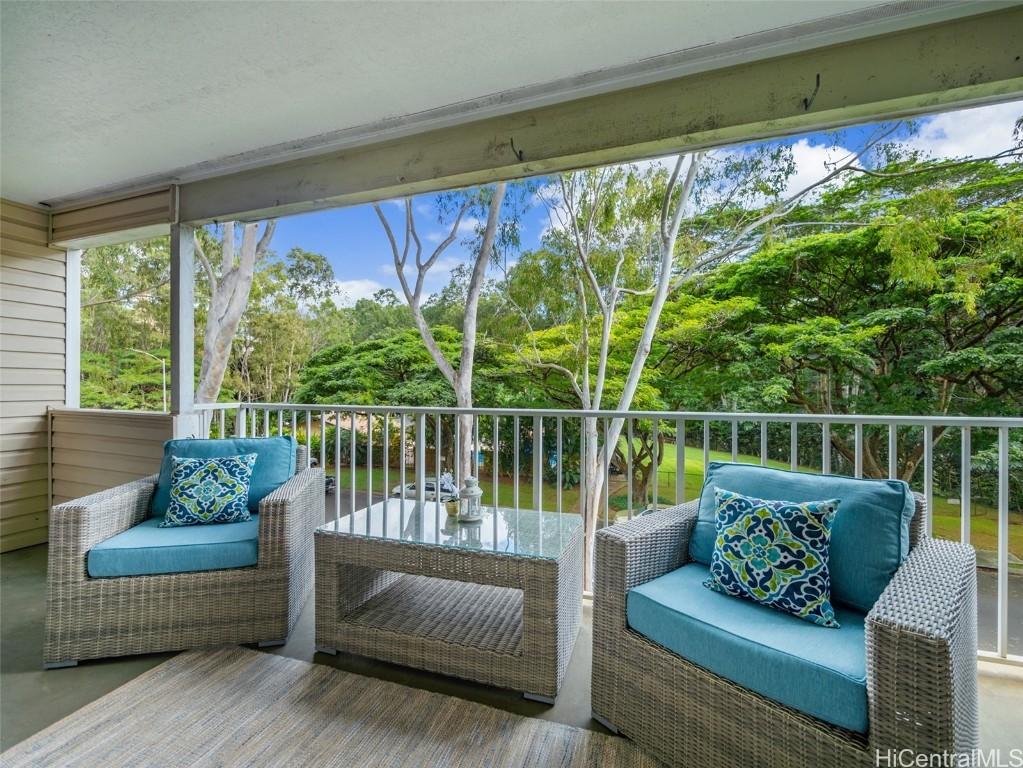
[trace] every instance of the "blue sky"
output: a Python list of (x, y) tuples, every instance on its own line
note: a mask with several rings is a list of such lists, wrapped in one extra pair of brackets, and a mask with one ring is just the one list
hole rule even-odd
[[(273, 250), (282, 255), (295, 246), (325, 255), (333, 266), (342, 294), (340, 303), (349, 304), (384, 287), (392, 288), (400, 295), (390, 250), (380, 223), (370, 204), (287, 217), (280, 220), (273, 241)], [(1023, 101), (938, 115), (920, 120), (918, 133), (910, 142), (936, 157), (983, 156), (1010, 146), (1013, 123), (1023, 112)], [(841, 157), (847, 147), (854, 146), (870, 128), (848, 129), (841, 134), (837, 146), (834, 134), (810, 134), (785, 140), (792, 146), (798, 169), (790, 187), (796, 189), (823, 175), (825, 160)], [(451, 269), (470, 256), (460, 242), (455, 241), (432, 271), (426, 285), (428, 294), (437, 291), (448, 281)], [(430, 195), (417, 199), (417, 223), (426, 249), (444, 236), (447, 231), (430, 212)], [(548, 222), (544, 205), (538, 205), (525, 212), (522, 223), (522, 248), (526, 250), (537, 247)], [(400, 206), (392, 202), (383, 204), (383, 210), (400, 230), (402, 211)]]

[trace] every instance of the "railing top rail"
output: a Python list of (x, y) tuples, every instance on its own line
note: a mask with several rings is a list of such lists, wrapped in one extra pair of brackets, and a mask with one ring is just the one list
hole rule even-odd
[(871, 425), (939, 426), (958, 427), (995, 428), (1001, 427), (1023, 428), (1023, 417), (982, 417), (906, 415), (773, 413), (715, 412), (689, 411), (637, 411), (554, 409), (423, 407), (412, 406), (305, 403), (218, 403), (195, 405), (196, 410), (214, 410), (244, 408), (275, 411), (286, 410), (379, 414), (433, 414), (495, 416), (539, 416), (547, 418), (619, 418), (725, 422), (767, 422), (852, 425), (858, 424)]

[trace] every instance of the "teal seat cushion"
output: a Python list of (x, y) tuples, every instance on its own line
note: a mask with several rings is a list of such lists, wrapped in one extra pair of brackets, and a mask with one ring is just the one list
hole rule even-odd
[(292, 436), (266, 438), (188, 439), (172, 440), (165, 443), (158, 484), (152, 499), (151, 512), (153, 516), (165, 516), (169, 508), (172, 471), (171, 457), (190, 458), (216, 458), (256, 453), (256, 459), (250, 479), (248, 498), (248, 510), (258, 513), (260, 501), (287, 481), (295, 472), (297, 444)]
[(702, 586), (710, 571), (705, 565), (692, 563), (630, 590), (627, 596), (627, 619), (630, 627), (650, 640), (705, 669), (772, 700), (839, 727), (863, 733), (867, 732), (867, 706), (864, 613), (839, 607), (836, 612), (840, 628), (821, 627), (757, 603), (712, 591)]
[(248, 521), (215, 525), (198, 525), (178, 527), (160, 527), (163, 517), (149, 518), (141, 523), (96, 545), (87, 553), (87, 570), (90, 577), (97, 578), (193, 572), (237, 568), (256, 565), (258, 560), (258, 513)]
[(836, 498), (840, 503), (832, 524), (829, 566), (833, 602), (847, 605), (865, 613), (871, 609), (908, 553), (910, 523), (915, 512), (915, 500), (907, 483), (896, 480), (873, 480), (787, 471), (754, 465), (719, 462), (710, 462), (700, 498), (698, 519), (691, 537), (689, 553), (692, 561), (710, 565), (716, 537), (715, 517), (716, 513), (715, 492), (717, 488), (762, 499), (799, 503)]

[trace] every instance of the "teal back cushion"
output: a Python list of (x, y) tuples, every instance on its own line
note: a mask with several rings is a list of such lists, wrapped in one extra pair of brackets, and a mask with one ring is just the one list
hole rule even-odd
[(190, 458), (216, 458), (249, 454), (257, 454), (250, 481), (248, 499), (248, 509), (252, 512), (259, 512), (259, 502), (285, 482), (295, 473), (296, 455), (296, 442), (291, 436), (263, 438), (195, 439), (170, 440), (165, 443), (158, 484), (152, 499), (151, 512), (153, 516), (166, 516), (170, 502), (172, 467), (171, 457)]
[(832, 525), (829, 565), (833, 600), (866, 612), (871, 609), (909, 551), (909, 528), (915, 509), (915, 501), (907, 483), (895, 480), (871, 480), (788, 471), (746, 464), (712, 462), (709, 466), (700, 499), (698, 519), (690, 543), (690, 558), (708, 566), (711, 562), (715, 540), (715, 490), (719, 488), (763, 499), (800, 503), (824, 499), (839, 499), (840, 503)]

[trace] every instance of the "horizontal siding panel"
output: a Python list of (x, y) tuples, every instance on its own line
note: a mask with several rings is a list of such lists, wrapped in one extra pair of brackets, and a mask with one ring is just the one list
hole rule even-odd
[(93, 437), (103, 436), (116, 438), (141, 439), (149, 439), (160, 444), (171, 437), (173, 426), (172, 417), (168, 414), (123, 415), (119, 414), (81, 415), (58, 412), (54, 414), (54, 432), (87, 435)]
[(57, 431), (53, 436), (53, 447), (75, 451), (85, 450), (103, 454), (110, 454), (120, 456), (132, 456), (150, 459), (161, 460), (163, 454), (162, 441), (158, 439), (144, 439), (112, 438), (104, 436)]
[(37, 431), (20, 434), (0, 434), (0, 452), (28, 450), (42, 448), (47, 448), (47, 436), (44, 430), (41, 429)]
[(0, 383), (0, 402), (5, 406), (19, 402), (37, 402), (49, 403), (62, 402), (64, 398), (64, 386), (6, 385)]
[(108, 489), (115, 486), (106, 486), (92, 483), (66, 480), (60, 480), (55, 478), (53, 486), (53, 505), (65, 503)]
[[(53, 402), (3, 402), (3, 415), (8, 418), (13, 417), (45, 417), (48, 408), (61, 403)], [(43, 428), (45, 431), (45, 423)]]
[(0, 552), (6, 552), (34, 545), (46, 543), (48, 540), (48, 528), (41, 528), (30, 531), (0, 537)]
[(30, 466), (37, 464), (46, 465), (48, 457), (48, 452), (45, 446), (42, 448), (36, 448), (12, 451), (5, 451), (0, 454), (0, 469)]
[(0, 250), (0, 268), (13, 269), (64, 279), (66, 275), (66, 263), (62, 260), (56, 260), (40, 256), (35, 258), (12, 255)]
[(65, 296), (63, 292), (10, 285), (0, 283), (0, 301), (13, 301), (55, 307), (65, 307)]
[(19, 223), (45, 233), (49, 227), (50, 211), (7, 200), (3, 200), (0, 204), (0, 221), (5, 222), (9, 221)]
[(17, 335), (3, 332), (0, 328), (0, 352), (37, 352), (53, 354), (64, 354), (64, 340), (39, 337)]
[(65, 292), (65, 280), (63, 276), (54, 276), (37, 272), (8, 267), (4, 264), (0, 264), (0, 282), (13, 285), (61, 292)]
[(45, 245), (0, 237), (0, 254), (32, 259), (46, 259), (61, 264), (66, 263), (66, 255), (64, 251), (53, 249)]
[(56, 494), (56, 483), (63, 482), (82, 483), (97, 486), (101, 489), (109, 489), (127, 483), (151, 473), (143, 472), (119, 471), (112, 469), (101, 469), (78, 467), (56, 464), (53, 469), (54, 475), (53, 479), (55, 486), (54, 494)]
[(64, 323), (25, 319), (5, 318), (0, 319), (0, 332), (7, 334), (52, 339), (59, 339), (63, 343), (65, 336), (65, 327)]
[(65, 381), (65, 375), (63, 370), (24, 368), (15, 368), (0, 366), (0, 385), (22, 385), (26, 384), (39, 385), (58, 385), (63, 386)]
[(28, 466), (4, 467), (0, 470), (0, 483), (5, 486), (24, 483), (41, 480), (45, 481), (48, 477), (48, 468), (45, 462)]
[(6, 538), (12, 534), (21, 533), (28, 531), (40, 530), (46, 528), (48, 523), (48, 510), (44, 510), (12, 517), (0, 518), (0, 537)]
[(138, 457), (126, 455), (92, 452), (84, 450), (72, 450), (55, 448), (53, 456), (55, 475), (64, 476), (65, 467), (70, 467), (122, 472), (141, 477), (159, 472), (161, 457)]
[(64, 371), (64, 356), (59, 354), (27, 352), (7, 352), (0, 356), (0, 369), (8, 368), (12, 369), (25, 368), (36, 370), (51, 370)]
[(9, 501), (13, 501), (48, 494), (48, 481), (44, 479), (17, 483), (7, 483), (5, 477), (6, 473), (0, 473), (0, 500), (5, 504)]
[(50, 213), (4, 200), (0, 202), (0, 500), (0, 550), (6, 551), (46, 540), (46, 512), (49, 501), (49, 481), (50, 463), (46, 412), (49, 405), (64, 405), (66, 290), (67, 254), (48, 246)]
[(27, 225), (16, 221), (8, 220), (5, 218), (0, 223), (0, 235), (6, 240), (19, 240), (24, 242), (43, 245), (47, 244), (47, 229)]
[[(6, 319), (10, 318), (65, 323), (66, 312), (64, 306), (44, 306), (30, 303), (9, 301), (0, 303), (0, 318)], [(4, 323), (0, 321), (0, 331), (1, 333)]]
[(0, 419), (0, 435), (18, 435), (39, 433), (46, 434), (46, 409), (44, 405), (39, 412), (26, 415), (16, 415), (8, 413), (6, 408), (2, 410), (3, 415)]
[(39, 495), (11, 501), (5, 501), (0, 510), (0, 519), (5, 518), (14, 517), (25, 514), (42, 512), (46, 513), (48, 510), (47, 495)]
[(170, 188), (159, 190), (130, 197), (54, 213), (52, 219), (52, 241), (63, 242), (98, 235), (133, 229), (150, 225), (171, 223), (174, 219), (174, 197)]

